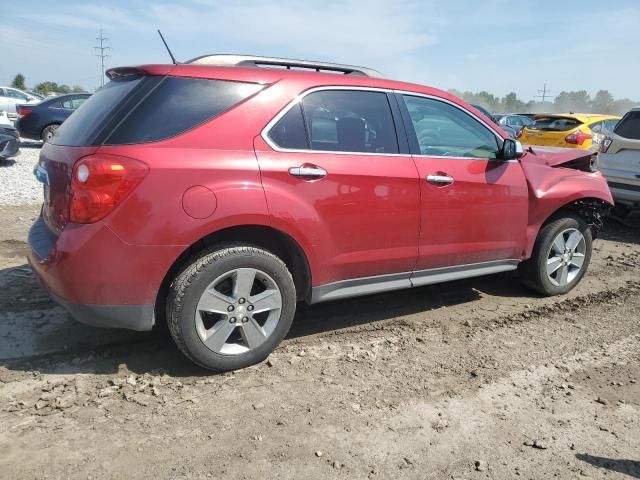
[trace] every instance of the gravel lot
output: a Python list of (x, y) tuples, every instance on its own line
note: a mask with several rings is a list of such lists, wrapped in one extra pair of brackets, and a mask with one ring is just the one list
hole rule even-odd
[(0, 205), (20, 205), (31, 204), (41, 202), (42, 198), (42, 185), (37, 182), (33, 174), (34, 165), (38, 162), (40, 151), (40, 142), (22, 141), (20, 148), (20, 152), (16, 157), (4, 162), (0, 162)]
[(14, 165), (1, 167), (0, 234), (0, 479), (168, 478), (173, 479), (239, 478), (244, 479), (514, 479), (640, 478), (640, 216), (631, 217), (625, 224), (610, 219), (596, 244), (590, 270), (576, 290), (562, 297), (540, 298), (522, 287), (511, 273), (301, 308), (287, 338), (263, 365), (216, 376), (192, 365), (163, 334), (96, 329), (75, 323), (49, 299), (24, 262), (27, 230), (38, 212), (41, 193), (30, 173), (39, 149), (25, 147)]

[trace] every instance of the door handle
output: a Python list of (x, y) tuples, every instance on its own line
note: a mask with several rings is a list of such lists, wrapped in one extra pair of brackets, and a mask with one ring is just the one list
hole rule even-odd
[(449, 185), (454, 183), (454, 178), (450, 176), (446, 175), (429, 175), (425, 178), (427, 182), (438, 186)]
[(327, 171), (320, 167), (313, 165), (305, 165), (298, 167), (293, 167), (289, 168), (289, 174), (296, 177), (303, 177), (315, 179), (323, 178), (327, 175)]

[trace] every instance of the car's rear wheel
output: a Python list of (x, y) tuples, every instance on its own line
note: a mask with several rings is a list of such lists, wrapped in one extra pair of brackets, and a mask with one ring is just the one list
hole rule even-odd
[(531, 288), (544, 295), (549, 296), (566, 293), (577, 285), (586, 272), (589, 264), (592, 252), (592, 237), (591, 230), (587, 223), (578, 216), (567, 213), (567, 216), (556, 219), (544, 226), (541, 230), (536, 241), (531, 258), (519, 265), (519, 272), (524, 283)]
[(41, 140), (45, 143), (47, 143), (51, 141), (55, 132), (59, 126), (60, 125), (54, 124), (50, 125), (49, 125), (43, 129), (41, 136)]
[(206, 368), (216, 371), (225, 371), (243, 368), (264, 360), (276, 347), (286, 335), (294, 317), (296, 305), (296, 292), (294, 282), (284, 262), (269, 252), (252, 246), (232, 246), (215, 249), (193, 260), (190, 265), (179, 274), (170, 286), (167, 307), (167, 321), (171, 334), (181, 351), (194, 362)]

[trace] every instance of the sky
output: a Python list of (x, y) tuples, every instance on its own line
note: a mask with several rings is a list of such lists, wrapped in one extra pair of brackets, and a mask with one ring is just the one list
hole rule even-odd
[(637, 31), (640, 25), (640, 0), (595, 0), (567, 1), (551, 0), (271, 0), (112, 0), (95, 1), (67, 0), (25, 0), (18, 2), (3, 0), (0, 16), (0, 85), (8, 85), (18, 71), (26, 76), (28, 87), (47, 80), (93, 89), (100, 84), (100, 64), (93, 48), (101, 28), (111, 49), (106, 67), (169, 62), (169, 58), (155, 30), (160, 27), (179, 62), (207, 53), (234, 53), (299, 58), (362, 65), (381, 70), (387, 77), (448, 89), (477, 91), (486, 90), (500, 97), (514, 91), (522, 101), (532, 100), (545, 83), (553, 96), (564, 90), (586, 90), (593, 96), (598, 89), (607, 89), (617, 98), (640, 99), (640, 41)]

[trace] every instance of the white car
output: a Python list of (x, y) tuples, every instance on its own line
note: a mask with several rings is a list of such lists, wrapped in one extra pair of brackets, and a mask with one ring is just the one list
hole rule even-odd
[(41, 99), (34, 95), (12, 87), (0, 87), (0, 111), (6, 111), (10, 119), (15, 120), (17, 117), (16, 104), (32, 104), (39, 103)]
[(604, 138), (600, 145), (600, 151), (598, 161), (598, 167), (606, 177), (617, 206), (620, 213), (627, 212), (634, 208), (640, 208), (640, 106), (628, 112), (618, 123), (614, 131)]

